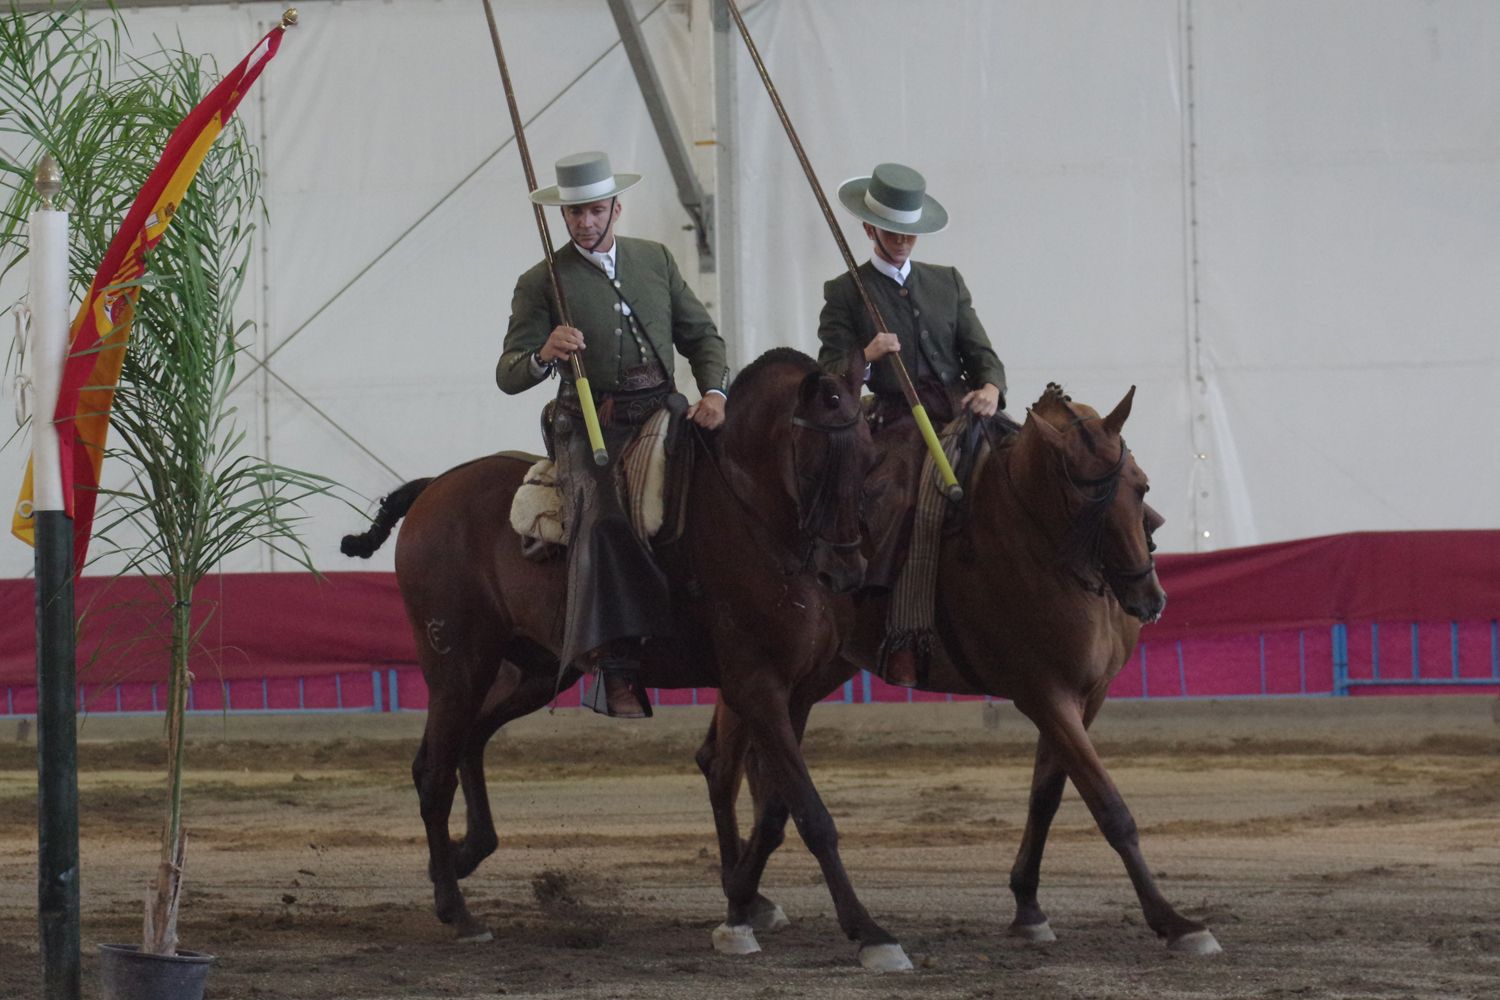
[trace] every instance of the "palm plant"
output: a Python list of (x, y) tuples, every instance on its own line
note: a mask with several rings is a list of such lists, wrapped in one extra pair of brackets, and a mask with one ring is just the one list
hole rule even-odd
[[(190, 682), (189, 655), (197, 647), (209, 614), (194, 615), (194, 588), (228, 555), (251, 544), (266, 544), (312, 571), (311, 555), (297, 533), (301, 500), (335, 489), (327, 478), (268, 463), (247, 452), (230, 397), (238, 357), (249, 347), (248, 325), (234, 319), (257, 223), (263, 216), (258, 155), (235, 118), (214, 145), (165, 234), (148, 259), (111, 417), (110, 488), (102, 489), (94, 533), (100, 549), (153, 582), (172, 623), (166, 725), (168, 799), (158, 874), (147, 900), (143, 952), (174, 954), (185, 836), (182, 824), (183, 721)], [(206, 62), (180, 49), (161, 46), (147, 59), (120, 55), (121, 26), (115, 14), (93, 22), (78, 8), (28, 15), (13, 8), (0, 19), (0, 147), (12, 155), (0, 159), (0, 276), (24, 256), (24, 221), (35, 205), (28, 166), (50, 151), (64, 169), (63, 201), (73, 215), (72, 280), (79, 297), (86, 290), (111, 238), (174, 128), (210, 88)]]

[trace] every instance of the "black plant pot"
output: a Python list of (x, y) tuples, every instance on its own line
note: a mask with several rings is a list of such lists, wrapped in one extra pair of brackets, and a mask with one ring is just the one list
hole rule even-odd
[(140, 952), (139, 945), (99, 944), (104, 1000), (202, 1000), (209, 968), (215, 956), (180, 949), (173, 957)]

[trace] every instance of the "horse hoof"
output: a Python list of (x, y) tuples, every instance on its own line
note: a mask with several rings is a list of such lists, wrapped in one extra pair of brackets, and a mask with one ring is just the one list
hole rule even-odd
[(1038, 944), (1055, 942), (1057, 938), (1046, 920), (1038, 924), (1011, 924), (1007, 932), (1009, 936), (1022, 940), (1028, 943)]
[(482, 923), (475, 921), (460, 928), (457, 933), (457, 940), (466, 943), (482, 943), (494, 940), (494, 936), (491, 930)]
[(757, 932), (772, 933), (782, 930), (790, 926), (790, 921), (781, 907), (768, 901), (768, 905), (752, 913), (750, 926)]
[(1212, 933), (1206, 929), (1185, 934), (1168, 943), (1168, 950), (1194, 956), (1207, 956), (1220, 954), (1223, 950)]
[(865, 970), (881, 973), (913, 971), (912, 963), (900, 945), (895, 943), (861, 947), (858, 959)]
[(713, 948), (717, 953), (729, 955), (746, 955), (760, 952), (761, 948), (750, 925), (735, 925), (721, 924), (712, 931)]

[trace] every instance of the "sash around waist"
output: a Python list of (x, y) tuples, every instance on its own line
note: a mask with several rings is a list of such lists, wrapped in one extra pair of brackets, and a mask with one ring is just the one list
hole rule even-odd
[[(594, 389), (595, 402), (601, 413), (603, 423), (619, 422), (634, 425), (643, 423), (664, 404), (667, 397), (673, 390), (673, 385), (659, 364), (650, 363), (625, 368), (617, 385), (607, 390)], [(564, 411), (576, 417), (581, 417), (576, 385), (572, 378), (564, 377), (560, 380), (557, 398), (558, 406)]]

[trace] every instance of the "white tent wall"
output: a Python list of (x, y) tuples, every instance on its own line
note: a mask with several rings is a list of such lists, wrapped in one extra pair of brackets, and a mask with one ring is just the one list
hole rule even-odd
[[(1287, 0), (1248, 4), (1217, 0), (943, 0), (761, 0), (746, 16), (827, 192), (884, 159), (917, 165), (954, 217), (949, 231), (921, 239), (916, 257), (960, 266), (1010, 376), (1010, 411), (1018, 415), (1050, 379), (1102, 410), (1139, 385), (1127, 436), (1169, 521), (1158, 538), (1170, 550), (1203, 549), (1349, 530), (1500, 527), (1500, 448), (1487, 391), (1500, 377), (1500, 64), (1500, 6), (1483, 0)], [(514, 278), (540, 256), (480, 5), (451, 0), (303, 3), (303, 19), (239, 113), (264, 144), (270, 227), (243, 305), (273, 375), (246, 369), (239, 399), (253, 446), (277, 462), (326, 474), (368, 497), (498, 448), (539, 449), (536, 416), (549, 390), (504, 397), (492, 381)], [(604, 0), (496, 3), (518, 96), (543, 184), (558, 155), (594, 147), (648, 179), (625, 199), (622, 232), (668, 242), (690, 282), (696, 280), (694, 241)], [(737, 159), (740, 316), (722, 321), (737, 366), (779, 343), (814, 352), (822, 283), (842, 266), (754, 71), (737, 42)], [(699, 3), (636, 1), (663, 84), (688, 142), (714, 95), (693, 92), (691, 62), (711, 29)], [(131, 9), (135, 43), (180, 31), (186, 45), (231, 66), (280, 13), (279, 5)], [(322, 569), (390, 568), (391, 546), (358, 567), (336, 554), (339, 535), (363, 525), (356, 511), (324, 499), (310, 505), (306, 534)], [(288, 562), (260, 549), (239, 554), (227, 569), (287, 569)], [(23, 464), (14, 444), (0, 463), (0, 494), (15, 496)], [(0, 576), (26, 574), (30, 550), (0, 545)], [(843, 228), (861, 259), (869, 246), (850, 219)]]

